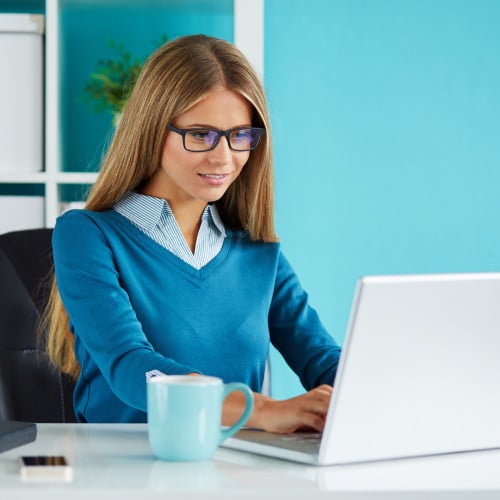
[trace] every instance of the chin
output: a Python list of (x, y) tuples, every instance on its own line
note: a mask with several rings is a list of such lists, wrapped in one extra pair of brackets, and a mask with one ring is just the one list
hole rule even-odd
[(215, 202), (219, 200), (224, 196), (227, 191), (227, 189), (222, 192), (216, 193), (211, 193), (210, 195), (200, 196), (200, 200), (204, 201), (207, 203), (211, 203)]

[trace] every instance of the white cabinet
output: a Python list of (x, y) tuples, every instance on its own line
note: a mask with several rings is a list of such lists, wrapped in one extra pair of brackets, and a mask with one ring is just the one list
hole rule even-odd
[(43, 47), (44, 20), (43, 15), (13, 14), (0, 14), (0, 64), (1, 70), (0, 81), (0, 172), (13, 170), (33, 172), (42, 170), (43, 132)]
[[(45, 0), (45, 81), (44, 158), (42, 171), (34, 172), (19, 170), (0, 171), (0, 196), (17, 190), (22, 192), (25, 185), (44, 197), (43, 216), (44, 225), (51, 227), (64, 206), (63, 189), (74, 187), (83, 194), (85, 186), (91, 185), (96, 179), (100, 158), (108, 138), (102, 137), (95, 146), (90, 161), (78, 151), (71, 156), (79, 137), (88, 133), (93, 126), (81, 122), (71, 110), (78, 98), (67, 77), (80, 62), (71, 49), (71, 43), (85, 45), (87, 40), (91, 41), (105, 37), (107, 26), (110, 32), (116, 32), (120, 20), (126, 18), (132, 21), (133, 30), (124, 24), (125, 36), (131, 39), (148, 36), (147, 15), (156, 16), (160, 12), (169, 18), (178, 20), (175, 29), (180, 25), (178, 33), (166, 33), (171, 37), (195, 31), (202, 19), (207, 27), (217, 23), (217, 16), (233, 15), (233, 41), (242, 49), (262, 77), (263, 73), (263, 0), (67, 0)], [(0, 0), (0, 12), (11, 9), (12, 1)], [(26, 4), (42, 4), (44, 0), (29, 0)], [(75, 31), (76, 24), (81, 32), (81, 41)], [(102, 56), (98, 53), (92, 53), (96, 61)], [(95, 26), (104, 26), (103, 32), (99, 32)]]

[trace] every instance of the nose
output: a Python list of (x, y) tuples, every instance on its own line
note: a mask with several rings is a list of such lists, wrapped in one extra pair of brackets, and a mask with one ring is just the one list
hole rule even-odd
[(231, 150), (229, 146), (229, 138), (225, 136), (219, 138), (219, 140), (215, 148), (210, 151), (210, 157), (216, 161), (220, 161), (222, 163), (226, 163), (230, 162), (232, 155)]

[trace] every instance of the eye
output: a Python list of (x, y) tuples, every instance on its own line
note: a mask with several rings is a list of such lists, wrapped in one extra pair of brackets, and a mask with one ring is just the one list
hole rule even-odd
[(187, 136), (190, 140), (195, 141), (201, 143), (205, 143), (210, 142), (213, 131), (212, 131), (208, 129), (195, 129), (197, 130), (192, 130), (187, 133)]
[(234, 134), (234, 138), (239, 140), (242, 139), (249, 139), (251, 135), (249, 129), (239, 129), (241, 130), (237, 130), (232, 134)]
[(252, 138), (251, 129), (241, 129), (234, 131), (231, 135), (232, 142), (233, 141), (239, 143), (243, 143), (247, 144), (251, 142)]

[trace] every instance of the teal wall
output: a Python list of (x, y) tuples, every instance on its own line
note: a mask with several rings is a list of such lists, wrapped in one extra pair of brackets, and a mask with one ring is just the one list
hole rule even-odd
[[(329, 330), (342, 343), (356, 279), (365, 274), (491, 271), (500, 269), (500, 1), (492, 0), (265, 0), (265, 79), (271, 111), (275, 143), (278, 227), (284, 249)], [(287, 397), (302, 391), (301, 387), (275, 353), (272, 360), (272, 384), (274, 396)]]
[(45, 11), (45, 0), (0, 0), (0, 13), (28, 13), (43, 14)]

